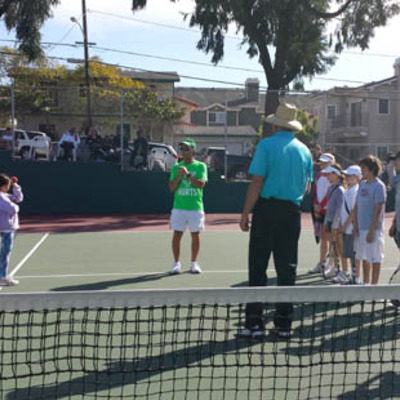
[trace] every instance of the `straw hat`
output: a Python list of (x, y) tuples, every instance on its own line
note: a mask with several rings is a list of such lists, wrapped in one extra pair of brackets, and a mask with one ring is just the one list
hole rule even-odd
[(296, 120), (297, 112), (298, 110), (294, 104), (283, 103), (278, 106), (276, 113), (270, 115), (265, 118), (265, 122), (273, 125), (289, 129), (289, 130), (297, 132), (303, 130), (302, 124)]

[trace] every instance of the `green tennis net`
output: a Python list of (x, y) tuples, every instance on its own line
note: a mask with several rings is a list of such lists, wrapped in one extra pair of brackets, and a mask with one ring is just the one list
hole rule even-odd
[[(11, 399), (221, 399), (383, 399), (400, 398), (400, 312), (390, 301), (400, 298), (400, 286), (362, 287), (250, 288), (187, 290), (12, 294), (0, 294), (0, 399)], [(267, 331), (263, 337), (256, 339), (239, 338), (236, 333), (243, 326), (246, 303), (263, 302)], [(294, 303), (294, 320), (289, 340), (281, 340), (267, 330), (273, 327), (274, 306), (281, 301)]]

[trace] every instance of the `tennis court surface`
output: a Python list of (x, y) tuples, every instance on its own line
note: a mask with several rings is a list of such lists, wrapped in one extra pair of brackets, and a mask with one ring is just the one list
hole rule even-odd
[[(157, 216), (143, 220), (124, 217), (96, 219), (89, 224), (80, 218), (54, 219), (45, 222), (34, 219), (26, 222), (25, 228), (17, 237), (11, 267), (21, 284), (15, 288), (4, 288), (1, 293), (0, 324), (2, 331), (0, 373), (0, 398), (8, 399), (99, 398), (204, 399), (313, 399), (327, 398), (350, 399), (381, 399), (400, 398), (400, 357), (399, 310), (385, 300), (400, 297), (398, 287), (332, 287), (319, 276), (309, 276), (306, 271), (317, 263), (318, 253), (307, 217), (300, 243), (298, 284), (307, 287), (287, 290), (246, 290), (248, 236), (237, 229), (237, 216), (214, 216), (203, 236), (200, 263), (204, 271), (202, 275), (169, 276), (166, 272), (171, 265), (170, 238), (165, 217)], [(236, 334), (243, 321), (245, 304), (254, 301), (265, 303), (268, 330), (272, 327), (273, 303), (285, 301), (295, 302), (295, 315), (292, 336), (289, 341), (279, 341), (269, 330), (262, 340), (238, 339)], [(381, 282), (385, 284), (398, 262), (398, 251), (388, 238)], [(188, 265), (189, 240), (184, 241), (183, 261)], [(276, 283), (272, 264), (269, 275), (271, 284)]]

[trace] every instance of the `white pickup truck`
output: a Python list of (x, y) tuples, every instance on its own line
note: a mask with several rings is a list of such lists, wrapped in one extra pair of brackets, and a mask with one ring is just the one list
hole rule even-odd
[[(35, 159), (44, 157), (47, 160), (49, 160), (50, 154), (50, 139), (45, 133), (37, 131), (28, 131), (20, 129), (15, 129), (15, 154), (19, 156), (24, 159)], [(5, 128), (0, 128), (0, 135), (2, 138)]]

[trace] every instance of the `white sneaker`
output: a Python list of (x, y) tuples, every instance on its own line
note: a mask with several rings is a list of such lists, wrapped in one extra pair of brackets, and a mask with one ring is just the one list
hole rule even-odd
[(333, 266), (329, 265), (328, 266), (325, 272), (324, 273), (324, 277), (330, 279), (328, 278), (333, 278), (337, 276), (339, 272), (337, 268)]
[(197, 262), (192, 262), (190, 268), (190, 272), (193, 274), (201, 274), (202, 272), (202, 271), (200, 267)]
[(3, 278), (0, 278), (0, 286), (15, 286), (19, 284), (19, 281), (15, 279), (12, 277), (7, 277)]
[(180, 274), (181, 272), (181, 263), (179, 262), (175, 262), (169, 272), (169, 274), (173, 275)]
[(350, 275), (346, 272), (342, 271), (340, 271), (338, 275), (333, 278), (333, 281), (334, 283), (345, 284), (349, 282), (351, 278), (350, 279)]
[(317, 263), (316, 266), (308, 271), (309, 274), (316, 274), (321, 273), (323, 272), (323, 268), (321, 263)]
[(355, 281), (355, 285), (362, 285), (362, 282), (360, 278), (356, 278)]
[(259, 339), (264, 337), (265, 335), (265, 331), (259, 327), (257, 326), (252, 329), (246, 328), (239, 330), (236, 336), (240, 338), (248, 338)]

